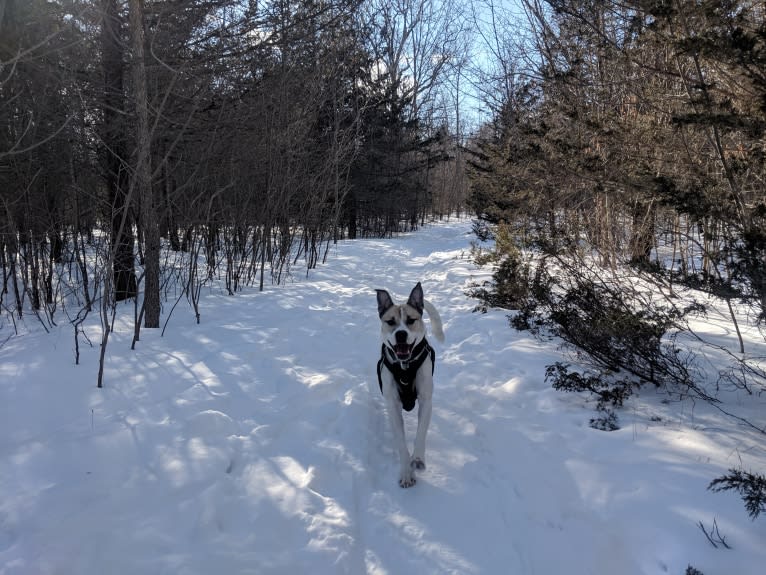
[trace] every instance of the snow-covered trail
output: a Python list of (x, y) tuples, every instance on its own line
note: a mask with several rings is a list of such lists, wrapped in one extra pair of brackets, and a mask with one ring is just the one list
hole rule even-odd
[[(230, 296), (209, 292), (202, 300), (202, 325), (196, 326), (190, 313), (176, 310), (165, 337), (145, 330), (135, 352), (129, 351), (130, 329), (118, 330), (110, 343), (106, 388), (95, 390), (96, 347), (85, 352), (81, 367), (73, 367), (68, 334), (17, 337), (0, 350), (0, 574), (101, 574), (105, 573), (230, 574), (456, 574), (625, 575), (679, 573), (698, 559), (724, 573), (754, 574), (766, 558), (755, 533), (735, 531), (745, 554), (722, 559), (708, 550), (693, 522), (710, 518), (697, 493), (715, 472), (727, 465), (726, 456), (692, 469), (697, 458), (632, 427), (608, 434), (589, 428), (579, 400), (553, 392), (543, 381), (544, 366), (560, 358), (554, 343), (542, 344), (509, 329), (504, 312), (472, 313), (474, 303), (464, 295), (468, 281), (487, 277), (469, 261), (470, 223), (453, 221), (396, 239), (347, 242), (335, 247), (327, 264), (287, 285)], [(414, 488), (401, 490), (397, 481), (398, 465), (374, 371), (380, 342), (374, 288), (386, 288), (400, 301), (418, 280), (443, 317), (447, 340), (437, 347), (433, 419), (428, 436), (427, 465)], [(719, 523), (737, 515), (737, 501), (731, 501)], [(416, 428), (414, 411), (406, 416), (410, 442)], [(674, 427), (666, 433), (689, 439), (684, 430)], [(657, 516), (672, 498), (679, 506)]]

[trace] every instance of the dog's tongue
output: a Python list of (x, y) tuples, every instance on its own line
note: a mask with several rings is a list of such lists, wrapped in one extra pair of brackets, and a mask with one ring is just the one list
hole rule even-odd
[(397, 357), (402, 358), (408, 358), (411, 353), (411, 346), (407, 344), (397, 344), (394, 349)]

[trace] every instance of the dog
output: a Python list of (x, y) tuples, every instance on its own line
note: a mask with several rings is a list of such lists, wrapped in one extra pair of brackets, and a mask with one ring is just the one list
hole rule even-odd
[[(386, 290), (376, 289), (378, 312), (381, 323), (381, 336), (382, 342), (381, 357), (377, 365), (378, 384), (385, 399), (386, 407), (393, 431), (395, 446), (400, 458), (400, 472), (399, 485), (404, 488), (412, 487), (416, 482), (415, 471), (425, 470), (425, 442), (432, 411), (433, 375), (435, 363), (435, 352), (426, 339), (426, 328), (423, 318), (424, 309), (429, 316), (432, 332), (440, 342), (444, 340), (441, 318), (432, 304), (425, 300), (421, 282), (412, 289), (406, 304), (396, 305)], [(404, 428), (403, 411), (411, 411), (418, 402), (418, 421), (413, 453), (409, 454)]]

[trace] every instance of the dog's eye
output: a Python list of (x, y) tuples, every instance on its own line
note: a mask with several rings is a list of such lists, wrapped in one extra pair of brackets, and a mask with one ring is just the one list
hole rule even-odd
[(395, 326), (397, 322), (393, 319), (390, 319), (385, 322), (390, 326)]
[(418, 321), (414, 318), (408, 317), (406, 321), (407, 326), (408, 325), (411, 325), (415, 323), (415, 321)]

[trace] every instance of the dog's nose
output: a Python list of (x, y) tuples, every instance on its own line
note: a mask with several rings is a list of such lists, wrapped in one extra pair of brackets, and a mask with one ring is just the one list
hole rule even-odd
[(399, 330), (395, 332), (396, 343), (406, 343), (407, 341), (407, 332), (403, 330)]

